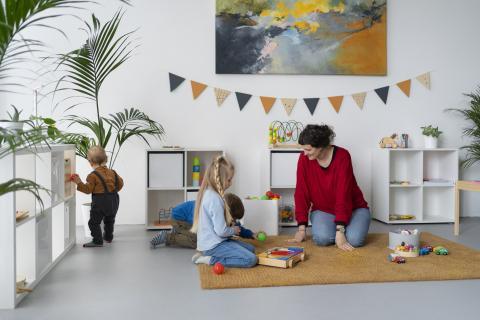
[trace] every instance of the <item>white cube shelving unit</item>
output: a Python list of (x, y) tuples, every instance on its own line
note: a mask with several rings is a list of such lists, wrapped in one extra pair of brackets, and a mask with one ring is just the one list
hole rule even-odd
[[(75, 245), (75, 186), (69, 181), (68, 176), (71, 172), (75, 172), (75, 145), (53, 145), (49, 148), (41, 146), (34, 150), (23, 150), (0, 159), (0, 181), (4, 182), (14, 178), (22, 178), (31, 180), (51, 191), (51, 193), (41, 192), (43, 208), (36, 200), (32, 194), (24, 191), (6, 194), (0, 198), (0, 205), (2, 212), (0, 220), (0, 309), (8, 309), (15, 308), (26, 295), (26, 293), (16, 293), (16, 278), (26, 279), (26, 287), (32, 289), (62, 258)], [(16, 221), (15, 214), (17, 210), (29, 212), (29, 216), (20, 221)]]
[[(281, 211), (284, 206), (290, 206), (294, 211), (294, 196), (296, 185), (296, 172), (299, 155), (303, 152), (301, 149), (284, 148), (274, 148), (268, 150), (269, 162), (269, 184), (268, 189), (275, 193), (280, 194), (281, 198), (279, 202), (279, 211)], [(297, 226), (297, 223), (295, 219), (291, 222), (282, 222), (280, 217), (279, 219), (279, 226)]]
[(193, 159), (197, 156), (200, 160), (200, 176), (203, 177), (206, 169), (213, 159), (220, 155), (225, 155), (225, 152), (219, 148), (163, 148), (159, 149), (150, 149), (146, 151), (146, 175), (147, 179), (146, 192), (146, 229), (171, 229), (171, 223), (168, 215), (173, 207), (187, 200), (195, 200), (200, 186), (193, 186), (192, 175)]
[[(372, 200), (372, 212), (374, 218), (383, 222), (395, 224), (416, 223), (454, 223), (454, 209), (455, 183), (458, 179), (459, 163), (459, 154), (458, 149), (446, 149), (375, 149), (373, 153), (372, 181), (373, 185)], [(408, 220), (390, 220), (390, 215), (414, 215), (416, 219)], [(408, 182), (408, 184), (397, 184), (402, 181)]]

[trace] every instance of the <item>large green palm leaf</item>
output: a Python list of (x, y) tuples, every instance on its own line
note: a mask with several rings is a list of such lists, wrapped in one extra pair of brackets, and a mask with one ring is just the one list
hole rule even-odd
[[(26, 54), (40, 50), (44, 43), (38, 40), (22, 36), (22, 32), (28, 28), (37, 27), (53, 29), (63, 34), (61, 29), (43, 23), (47, 20), (61, 16), (59, 12), (54, 11), (58, 9), (73, 8), (77, 8), (82, 4), (93, 1), (83, 0), (2, 0), (0, 3), (0, 80), (5, 80), (11, 76), (10, 72), (21, 65), (25, 60)], [(4, 86), (14, 85), (14, 83), (3, 83)]]
[(466, 157), (462, 161), (462, 165), (465, 167), (469, 167), (478, 162), (480, 162), (480, 86), (476, 90), (471, 93), (464, 95), (470, 99), (469, 104), (467, 108), (463, 109), (447, 109), (447, 111), (452, 111), (457, 113), (461, 115), (464, 119), (468, 121), (469, 125), (463, 129), (463, 135), (471, 139), (470, 144), (462, 147), (462, 149), (466, 150)]
[(116, 135), (109, 166), (113, 167), (122, 146), (127, 140), (133, 137), (137, 137), (143, 140), (146, 144), (150, 146), (146, 136), (152, 136), (160, 140), (165, 132), (162, 126), (157, 122), (151, 119), (143, 112), (134, 108), (124, 109), (124, 111), (108, 115), (111, 117), (103, 119), (114, 129)]
[(30, 180), (19, 178), (15, 178), (7, 181), (3, 183), (0, 183), (0, 197), (7, 193), (14, 192), (24, 191), (28, 192), (34, 196), (40, 205), (43, 212), (43, 207), (44, 205), (41, 197), (39, 192), (43, 190), (49, 194), (50, 194), (50, 191), (36, 183)]
[[(132, 49), (132, 43), (130, 39), (131, 32), (117, 36), (118, 27), (122, 19), (123, 13), (119, 10), (111, 20), (102, 25), (96, 16), (92, 14), (92, 21), (86, 24), (87, 40), (81, 48), (68, 53), (61, 56), (59, 66), (64, 67), (66, 75), (62, 78), (61, 82), (67, 85), (61, 86), (59, 90), (72, 90), (78, 93), (85, 98), (95, 103), (96, 107), (98, 126), (103, 127), (102, 119), (99, 108), (99, 97), (100, 91), (105, 80), (109, 75), (131, 57)], [(104, 137), (100, 136), (100, 141), (104, 141)]]

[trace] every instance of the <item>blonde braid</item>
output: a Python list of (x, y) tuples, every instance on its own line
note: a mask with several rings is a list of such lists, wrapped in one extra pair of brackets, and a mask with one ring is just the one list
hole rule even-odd
[(231, 216), (230, 209), (227, 202), (226, 201), (224, 195), (224, 190), (222, 184), (220, 180), (220, 161), (225, 158), (221, 156), (220, 156), (215, 159), (214, 164), (215, 168), (214, 172), (214, 176), (217, 189), (218, 192), (222, 198), (224, 202), (225, 210), (225, 218), (227, 226), (231, 226), (233, 219)]

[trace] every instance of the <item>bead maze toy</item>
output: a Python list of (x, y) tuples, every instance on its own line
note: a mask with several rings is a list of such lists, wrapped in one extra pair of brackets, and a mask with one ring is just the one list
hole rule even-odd
[(304, 128), (303, 124), (294, 120), (292, 120), (285, 122), (277, 121), (273, 121), (269, 126), (269, 143), (270, 147), (282, 148), (283, 147), (292, 147), (297, 148), (299, 147), (297, 143), (300, 134)]
[(258, 264), (268, 266), (283, 268), (285, 269), (294, 267), (299, 261), (304, 261), (305, 257), (305, 249), (302, 247), (275, 247), (267, 250), (257, 255), (258, 259)]

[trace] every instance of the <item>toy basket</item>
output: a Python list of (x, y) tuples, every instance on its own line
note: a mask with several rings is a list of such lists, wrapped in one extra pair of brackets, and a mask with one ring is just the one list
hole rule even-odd
[(419, 248), (420, 238), (420, 232), (413, 233), (407, 234), (401, 232), (404, 230), (396, 230), (392, 232), (389, 232), (389, 249), (394, 250), (395, 250), (395, 247), (400, 246), (402, 243), (412, 245), (415, 247)]

